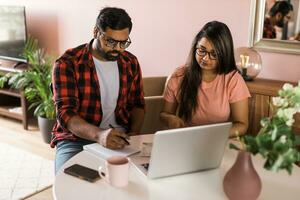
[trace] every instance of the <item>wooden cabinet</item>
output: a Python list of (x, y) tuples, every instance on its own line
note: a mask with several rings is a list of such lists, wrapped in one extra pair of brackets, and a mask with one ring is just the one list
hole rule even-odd
[[(259, 132), (260, 128), (260, 120), (264, 117), (271, 116), (272, 112), (270, 105), (271, 101), (271, 98), (278, 95), (278, 92), (286, 82), (282, 81), (273, 80), (265, 79), (260, 79), (258, 78), (251, 81), (246, 82), (248, 87), (251, 94), (251, 98), (249, 101), (249, 123), (248, 134), (252, 134), (255, 135)], [(295, 122), (293, 128), (294, 132), (299, 134), (300, 132), (300, 113), (297, 113), (294, 117), (296, 121)], [(295, 85), (297, 83), (291, 83)]]
[[(5, 88), (0, 88), (0, 115), (3, 116), (16, 119), (21, 120), (23, 124), (23, 128), (27, 130), (28, 128), (28, 118), (30, 114), (28, 112), (28, 103), (24, 95), (24, 91), (14, 90), (7, 87)], [(0, 60), (0, 70), (2, 74), (4, 74), (13, 71), (17, 71), (22, 70), (27, 67), (25, 66), (24, 65), (19, 68), (15, 68), (16, 62), (10, 61)], [(22, 108), (19, 110), (15, 110), (15, 108), (19, 108), (17, 107)]]
[[(12, 118), (19, 120), (21, 120), (23, 124), (23, 128), (27, 130), (28, 128), (28, 104), (23, 91), (20, 91), (8, 89), (0, 89), (0, 115)], [(13, 111), (13, 109), (19, 107), (22, 109), (19, 111)]]

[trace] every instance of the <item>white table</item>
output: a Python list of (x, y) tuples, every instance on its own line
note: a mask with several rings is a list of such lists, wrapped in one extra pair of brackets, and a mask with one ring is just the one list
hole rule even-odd
[[(130, 166), (129, 185), (124, 188), (114, 188), (107, 184), (104, 180), (100, 180), (94, 183), (90, 183), (63, 173), (63, 169), (73, 164), (77, 163), (95, 169), (104, 164), (104, 160), (89, 153), (90, 152), (83, 151), (75, 156), (65, 163), (57, 175), (53, 187), (53, 195), (55, 200), (84, 200), (82, 199), (91, 200), (97, 199), (106, 200), (116, 200), (120, 199), (137, 200), (164, 200), (168, 199), (175, 200), (190, 200), (197, 199), (222, 200), (226, 199), (222, 186), (223, 177), (235, 161), (237, 151), (227, 149), (220, 168), (218, 169), (183, 175), (151, 180), (144, 177), (138, 172), (134, 166)], [(277, 173), (270, 172), (263, 169), (263, 160), (257, 155), (253, 160), (255, 167), (262, 180), (262, 191), (259, 198), (261, 200), (280, 200), (284, 199), (295, 200), (300, 200), (300, 168), (295, 167), (291, 177), (284, 171)], [(145, 141), (151, 141), (153, 135), (146, 135), (131, 138), (131, 143), (137, 147), (141, 147), (141, 143)], [(142, 158), (137, 155), (130, 159), (138, 159)]]

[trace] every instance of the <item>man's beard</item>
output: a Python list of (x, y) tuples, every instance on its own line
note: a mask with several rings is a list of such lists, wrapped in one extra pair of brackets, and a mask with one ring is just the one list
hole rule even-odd
[[(105, 59), (109, 61), (114, 61), (118, 60), (119, 56), (120, 56), (120, 52), (115, 50), (111, 51), (109, 51), (105, 53), (104, 51), (105, 57)], [(116, 53), (118, 54), (115, 56), (111, 54)]]
[[(121, 52), (120, 52), (116, 50), (109, 51), (105, 52), (101, 47), (101, 44), (99, 40), (97, 38), (97, 51), (102, 58), (108, 61), (114, 61), (118, 60), (118, 59), (120, 56)], [(115, 53), (117, 54), (116, 56), (111, 54)]]
[(281, 28), (283, 28), (284, 24), (284, 18), (283, 18), (277, 22), (276, 25)]

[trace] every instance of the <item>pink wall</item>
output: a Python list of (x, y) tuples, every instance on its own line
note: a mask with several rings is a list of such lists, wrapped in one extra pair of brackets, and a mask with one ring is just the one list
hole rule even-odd
[[(138, 57), (143, 71), (144, 76), (153, 76), (168, 75), (178, 66), (184, 63), (190, 48), (191, 42), (194, 36), (201, 28), (205, 23), (211, 20), (217, 20), (225, 22), (231, 30), (233, 35), (235, 47), (243, 46), (247, 46), (249, 37), (250, 0), (228, 0), (224, 1), (216, 0), (211, 0), (207, 1), (201, 0), (153, 0), (149, 1), (133, 0), (89, 0), (85, 1), (79, 0), (53, 0), (49, 1), (43, 0), (0, 0), (0, 4), (18, 5), (22, 5), (26, 6), (28, 29), (29, 33), (38, 38), (42, 46), (48, 49), (48, 51), (56, 55), (61, 54), (67, 49), (89, 41), (92, 37), (92, 31), (98, 12), (105, 5), (122, 7), (127, 10), (133, 20), (133, 29), (131, 34), (131, 38), (133, 42), (129, 49), (133, 53)], [(264, 78), (291, 81), (296, 81), (300, 79), (300, 55), (294, 55), (271, 53), (261, 53), (263, 64), (263, 70), (259, 76)]]

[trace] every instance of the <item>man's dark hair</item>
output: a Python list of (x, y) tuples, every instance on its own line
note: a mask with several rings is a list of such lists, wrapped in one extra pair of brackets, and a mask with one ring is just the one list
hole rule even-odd
[(272, 17), (276, 15), (277, 13), (281, 13), (283, 16), (287, 15), (290, 11), (293, 11), (293, 7), (289, 2), (285, 1), (277, 1), (272, 7), (269, 12), (269, 15)]
[(106, 7), (102, 9), (99, 14), (96, 21), (96, 27), (100, 28), (102, 31), (106, 31), (107, 26), (108, 27), (114, 30), (121, 30), (127, 28), (129, 28), (129, 32), (130, 32), (132, 28), (132, 24), (131, 19), (127, 12), (123, 9), (118, 8), (114, 7)]

